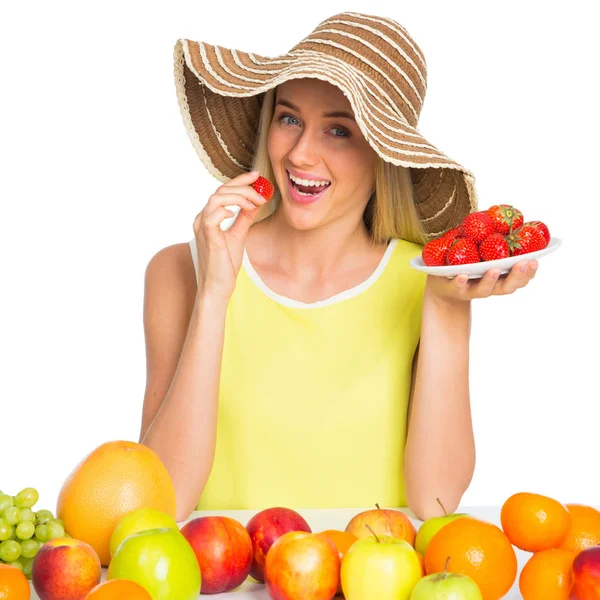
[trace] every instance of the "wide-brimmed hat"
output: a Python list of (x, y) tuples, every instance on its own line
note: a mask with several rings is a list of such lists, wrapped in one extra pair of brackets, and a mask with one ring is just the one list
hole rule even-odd
[(340, 88), (350, 102), (358, 126), (369, 144), (383, 160), (410, 169), (416, 207), (424, 230), (431, 238), (459, 224), (468, 213), (477, 210), (478, 203), (474, 175), (459, 163), (445, 155), (419, 133), (417, 126), (427, 87), (427, 69), (423, 53), (404, 27), (392, 19), (352, 12), (342, 12), (324, 20), (306, 37), (285, 54), (271, 57), (186, 39), (177, 40), (174, 51), (176, 91), (183, 120), (194, 148), (208, 171), (220, 181), (225, 182), (251, 169), (261, 107), (265, 92), (290, 79), (309, 77), (324, 80)]

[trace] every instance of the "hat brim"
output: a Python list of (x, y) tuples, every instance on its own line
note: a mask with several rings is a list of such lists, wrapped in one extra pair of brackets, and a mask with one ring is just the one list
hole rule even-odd
[(262, 101), (261, 95), (288, 80), (307, 77), (321, 79), (338, 87), (349, 100), (358, 126), (368, 143), (382, 159), (395, 165), (411, 168), (411, 175), (416, 194), (415, 202), (425, 231), (431, 236), (438, 235), (460, 221), (478, 207), (473, 174), (459, 163), (448, 157), (422, 136), (417, 129), (409, 124), (403, 114), (392, 110), (393, 103), (386, 101), (387, 92), (383, 86), (335, 57), (304, 49), (297, 49), (276, 57), (268, 57), (194, 41), (182, 39), (177, 42), (174, 49), (175, 79), (180, 110), (190, 139), (202, 162), (212, 175), (223, 182), (251, 169), (255, 137)]

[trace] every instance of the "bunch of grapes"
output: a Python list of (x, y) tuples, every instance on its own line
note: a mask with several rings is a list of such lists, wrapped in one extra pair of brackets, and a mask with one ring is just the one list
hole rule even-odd
[(40, 548), (45, 542), (58, 537), (71, 537), (65, 531), (63, 521), (56, 519), (50, 510), (39, 510), (34, 512), (32, 509), (39, 499), (39, 492), (33, 488), (25, 488), (15, 496), (8, 495), (0, 491), (0, 563), (9, 564), (18, 568), (30, 579), (33, 560)]

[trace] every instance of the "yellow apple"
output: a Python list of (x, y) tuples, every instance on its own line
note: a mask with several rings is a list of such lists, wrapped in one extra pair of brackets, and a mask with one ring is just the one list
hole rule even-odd
[(422, 576), (421, 565), (416, 552), (412, 546), (403, 539), (373, 534), (371, 537), (361, 538), (352, 545), (344, 557), (341, 567), (341, 579), (342, 589), (346, 600), (409, 600), (411, 592)]

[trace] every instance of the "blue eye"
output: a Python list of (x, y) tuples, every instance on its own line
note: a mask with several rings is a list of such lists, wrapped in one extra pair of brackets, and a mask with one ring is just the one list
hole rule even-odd
[[(349, 131), (344, 128), (336, 126), (335, 126), (331, 129), (336, 129), (340, 131), (344, 132), (344, 135), (334, 135), (331, 137), (340, 138), (347, 138), (351, 137), (351, 135)], [(287, 118), (293, 119), (297, 121), (296, 117), (293, 116), (288, 114), (283, 114), (279, 116), (277, 120), (280, 122)], [(290, 124), (289, 122), (285, 124)]]

